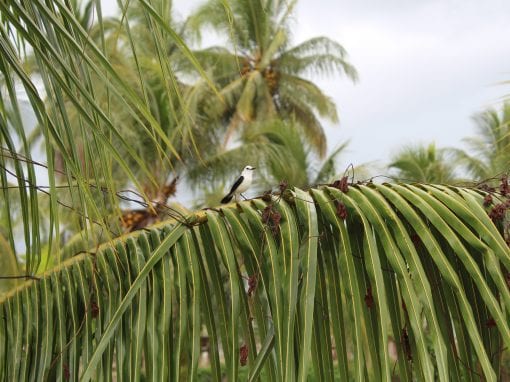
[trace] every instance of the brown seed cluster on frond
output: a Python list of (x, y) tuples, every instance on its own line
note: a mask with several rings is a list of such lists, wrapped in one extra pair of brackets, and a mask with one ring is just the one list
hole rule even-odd
[(349, 189), (349, 185), (348, 178), (346, 175), (339, 180), (335, 180), (330, 186), (338, 189), (344, 193), (347, 193)]
[(348, 214), (347, 209), (345, 205), (342, 201), (336, 200), (334, 201), (336, 208), (336, 213), (339, 218), (343, 220), (344, 220), (347, 218)]
[(96, 301), (95, 300), (91, 300), (90, 302), (90, 306), (89, 310), (92, 317), (93, 318), (97, 318), (100, 310), (98, 305)]
[(245, 366), (247, 363), (248, 355), (249, 351), (248, 350), (248, 346), (245, 344), (243, 344), (240, 348), (239, 352), (240, 364), (241, 366)]
[(248, 278), (248, 289), (247, 293), (250, 298), (256, 289), (258, 282), (258, 277), (256, 273)]
[[(504, 174), (500, 179), (499, 187), (495, 188), (486, 183), (489, 181), (493, 181), (495, 179), (490, 179), (477, 186), (477, 188), (487, 193), (484, 197), (483, 203), (484, 207), (488, 208), (487, 213), (494, 224), (502, 224), (502, 232), (506, 243), (510, 246), (510, 221), (506, 219), (508, 211), (510, 208), (510, 189), (509, 178), (507, 174)], [(500, 203), (495, 204), (495, 200), (500, 201)], [(506, 201), (501, 201), (502, 196)]]
[(503, 221), (507, 210), (510, 206), (510, 201), (506, 201), (508, 202), (500, 203), (498, 204), (493, 207), (489, 213), (489, 216), (493, 222)]
[(503, 196), (506, 196), (510, 194), (510, 188), (508, 180), (508, 175), (504, 175), (501, 179), (500, 187), (500, 191)]
[(274, 236), (279, 235), (280, 229), (281, 214), (277, 211), (274, 208), (273, 204), (269, 204), (271, 205), (266, 206), (262, 212), (262, 222), (270, 228)]

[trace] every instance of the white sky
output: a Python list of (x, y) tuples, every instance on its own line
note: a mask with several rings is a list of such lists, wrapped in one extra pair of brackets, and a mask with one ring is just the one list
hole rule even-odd
[[(370, 0), (300, 0), (297, 6), (293, 28), (296, 43), (315, 36), (324, 35), (337, 41), (345, 47), (360, 76), (360, 81), (354, 86), (345, 78), (319, 79), (318, 83), (335, 101), (339, 107), (341, 120), (338, 126), (328, 125), (327, 131), (330, 151), (341, 141), (351, 139), (348, 153), (341, 158), (343, 164), (376, 161), (380, 164), (387, 163), (392, 153), (404, 144), (435, 141), (440, 146), (461, 146), (461, 139), (475, 133), (470, 116), (498, 103), (504, 95), (510, 94), (510, 86), (499, 83), (510, 80), (510, 0), (388, 0), (384, 1)], [(197, 0), (174, 0), (174, 9), (184, 17), (202, 2)]]
[(331, 149), (337, 140), (352, 137), (349, 159), (355, 163), (374, 160), (387, 162), (394, 151), (406, 143), (435, 141), (441, 146), (461, 146), (460, 139), (474, 133), (471, 115), (495, 104), (510, 90), (498, 83), (510, 79), (510, 1), (496, 0), (429, 0), (343, 1), (323, 0), (314, 2), (302, 1), (298, 5), (296, 38), (299, 40), (322, 34), (335, 39), (345, 46), (360, 75), (360, 82), (353, 86), (345, 80), (324, 81), (324, 89), (337, 101), (341, 114), (341, 124), (328, 130)]

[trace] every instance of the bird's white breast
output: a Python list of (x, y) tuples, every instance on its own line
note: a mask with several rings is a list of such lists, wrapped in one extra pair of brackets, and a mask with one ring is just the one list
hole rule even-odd
[(240, 185), (236, 191), (238, 193), (242, 193), (246, 191), (248, 189), (252, 182), (252, 171), (250, 170), (246, 170), (248, 171), (243, 171), (242, 176), (244, 177), (243, 181)]

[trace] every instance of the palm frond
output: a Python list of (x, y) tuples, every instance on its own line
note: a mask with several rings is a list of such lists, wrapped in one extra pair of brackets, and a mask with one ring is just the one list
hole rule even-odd
[(449, 150), (455, 160), (459, 165), (464, 167), (474, 178), (479, 180), (483, 180), (486, 175), (490, 172), (485, 163), (483, 159), (468, 155), (464, 150), (451, 148), (447, 150)]
[(281, 97), (282, 95), (282, 100), (285, 104), (286, 111), (290, 114), (290, 117), (296, 121), (296, 125), (303, 133), (310, 145), (321, 158), (325, 156), (327, 149), (327, 142), (324, 130), (321, 121), (316, 116), (310, 108), (308, 104), (302, 101), (298, 94), (291, 91), (291, 89), (286, 89), (282, 88)]
[(447, 183), (455, 182), (456, 178), (455, 169), (452, 162), (446, 157), (453, 151), (445, 149), (440, 149), (436, 148), (435, 143), (427, 145), (412, 145), (405, 147), (393, 156), (392, 160), (388, 167), (397, 171), (396, 177), (401, 181), (414, 182)]
[[(23, 207), (24, 245), (27, 256), (26, 273), (31, 274), (38, 270), (43, 244), (61, 243), (60, 233), (64, 226), (59, 218), (63, 204), (72, 212), (66, 222), (80, 229), (103, 224), (105, 233), (110, 229), (105, 224), (112, 215), (119, 214), (119, 201), (116, 195), (119, 185), (135, 187), (149, 200), (145, 190), (165, 182), (169, 172), (181, 159), (181, 154), (196, 148), (192, 143), (186, 148), (173, 137), (177, 135), (186, 136), (185, 142), (190, 142), (195, 131), (184, 131), (191, 123), (176, 124), (178, 120), (188, 117), (181, 109), (184, 102), (181, 96), (182, 86), (176, 79), (174, 69), (167, 59), (167, 41), (180, 52), (181, 61), (186, 59), (215, 96), (220, 95), (182, 39), (168, 23), (168, 15), (159, 14), (152, 5), (142, 0), (138, 5), (152, 39), (150, 45), (158, 62), (157, 76), (161, 79), (159, 89), (143, 71), (149, 66), (140, 56), (140, 44), (135, 43), (130, 27), (138, 28), (141, 23), (113, 20), (102, 21), (100, 8), (95, 9), (98, 18), (96, 26), (83, 25), (70, 4), (37, 1), (28, 3), (13, 2), (0, 4), (3, 21), (0, 27), (0, 70), (3, 81), (1, 137), (2, 157), (10, 159), (0, 171), (4, 180), (15, 176)], [(21, 116), (24, 112), (35, 116), (43, 145), (42, 159), (34, 161), (32, 147), (28, 143), (31, 132)], [(50, 208), (49, 218), (42, 217), (38, 200), (40, 176), (48, 177), (47, 191)], [(27, 50), (36, 69), (28, 73), (24, 60)], [(153, 166), (143, 157), (149, 152)], [(55, 255), (60, 262), (58, 250)], [(157, 109), (164, 103), (164, 109)]]
[[(494, 382), (499, 376), (498, 364), (502, 346), (510, 346), (508, 315), (510, 296), (503, 271), (510, 268), (510, 250), (483, 205), (484, 194), (472, 189), (430, 185), (350, 185), (345, 192), (330, 187), (314, 188), (307, 192), (290, 188), (283, 194), (193, 213), (180, 223), (166, 223), (106, 243), (93, 253), (81, 253), (35, 280), (28, 280), (0, 300), (4, 318), (2, 329), (2, 349), (10, 349), (0, 357), (0, 375), (7, 380), (25, 379), (30, 375), (43, 379), (93, 379), (118, 377), (123, 380), (184, 378), (196, 379), (201, 337), (207, 337), (213, 380), (238, 380), (243, 369), (250, 379), (279, 380), (286, 378), (305, 381), (311, 373), (331, 379), (335, 370), (343, 379), (390, 379), (394, 377), (445, 381), (470, 379), (474, 375)], [(391, 340), (398, 346), (396, 360), (387, 349)], [(224, 354), (224, 364), (219, 359), (220, 351)]]
[(238, 68), (239, 70), (239, 62), (242, 62), (242, 57), (237, 56), (224, 47), (214, 46), (208, 48), (194, 51), (195, 55), (202, 65), (211, 71), (211, 75), (220, 86), (224, 85), (239, 75)]
[(473, 176), (478, 180), (488, 179), (510, 171), (510, 156), (508, 155), (510, 147), (510, 103), (504, 103), (499, 111), (495, 109), (489, 109), (481, 113), (475, 115), (473, 119), (476, 125), (477, 136), (465, 138), (464, 141), (468, 147), (468, 151), (462, 155), (463, 161), (468, 171)]
[(334, 41), (326, 37), (317, 37), (305, 41), (300, 44), (281, 53), (276, 59), (279, 65), (284, 69), (286, 73), (294, 75), (310, 74), (329, 75), (336, 73), (345, 75), (355, 83), (358, 78), (358, 74), (355, 68), (347, 60), (347, 53), (341, 45)]
[(284, 104), (288, 98), (290, 98), (291, 93), (298, 95), (303, 104), (307, 104), (309, 109), (318, 113), (321, 118), (326, 118), (335, 123), (338, 122), (337, 108), (332, 99), (328, 96), (316, 85), (312, 82), (295, 76), (286, 75), (282, 75), (282, 81), (280, 94), (282, 99), (281, 102)]

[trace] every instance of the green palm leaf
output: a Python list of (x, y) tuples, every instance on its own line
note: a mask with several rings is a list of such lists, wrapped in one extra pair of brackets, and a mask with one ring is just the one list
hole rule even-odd
[[(510, 263), (510, 251), (483, 207), (483, 195), (468, 188), (392, 184), (350, 186), (346, 193), (330, 186), (303, 191), (295, 188), (265, 201), (257, 199), (193, 214), (183, 223), (163, 223), (149, 230), (136, 232), (101, 246), (95, 254), (84, 253), (68, 260), (35, 280), (27, 281), (0, 300), (6, 323), (0, 329), (2, 348), (13, 350), (0, 356), (2, 379), (78, 377), (82, 380), (121, 377), (126, 380), (179, 378), (196, 379), (198, 370), (200, 337), (207, 333), (213, 380), (238, 380), (244, 367), (251, 380), (306, 380), (311, 373), (324, 380), (333, 380), (337, 375), (356, 380), (391, 380), (395, 373), (403, 379), (443, 380), (471, 378), (476, 370), (488, 380), (497, 380), (499, 371), (494, 354), (498, 343), (509, 345), (508, 326), (509, 292), (502, 273)], [(397, 342), (397, 360), (388, 352), (388, 340)], [(485, 324), (492, 319), (495, 324), (489, 328)]]

